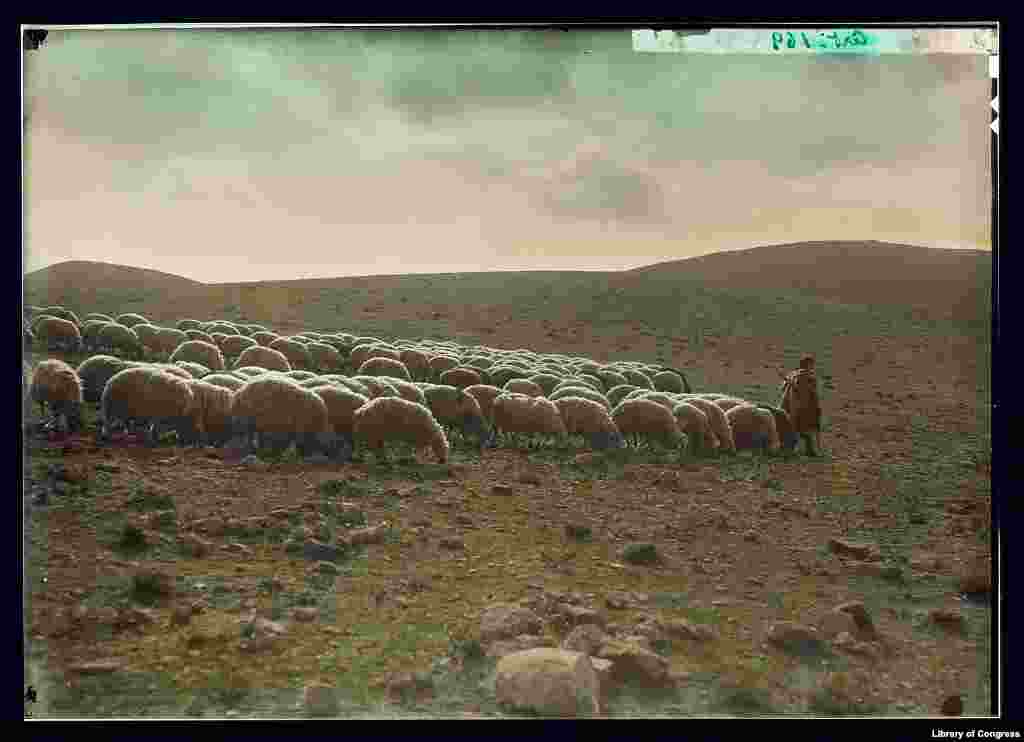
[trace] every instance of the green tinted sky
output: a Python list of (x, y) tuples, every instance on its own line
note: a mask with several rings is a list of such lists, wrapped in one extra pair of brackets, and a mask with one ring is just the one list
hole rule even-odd
[(106, 30), (50, 32), (45, 47), (25, 55), (27, 270), (69, 259), (99, 260), (155, 268), (209, 282), (332, 275), (535, 268), (616, 268), (760, 244), (811, 239), (879, 239), (942, 247), (988, 248), (990, 195), (987, 59), (979, 56), (783, 57), (636, 53), (629, 32)]

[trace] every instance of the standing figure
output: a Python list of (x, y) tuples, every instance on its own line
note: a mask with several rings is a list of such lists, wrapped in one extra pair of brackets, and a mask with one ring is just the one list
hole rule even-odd
[(801, 358), (799, 368), (786, 376), (782, 388), (782, 397), (779, 406), (788, 413), (792, 421), (794, 429), (806, 444), (806, 450), (809, 456), (820, 456), (821, 445), (820, 438), (821, 415), (815, 370), (814, 356), (806, 355)]

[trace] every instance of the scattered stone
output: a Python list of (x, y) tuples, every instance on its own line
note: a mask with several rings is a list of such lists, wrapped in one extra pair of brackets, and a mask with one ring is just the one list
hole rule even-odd
[(855, 620), (852, 615), (837, 610), (833, 610), (825, 614), (819, 621), (817, 625), (818, 631), (823, 638), (828, 639), (833, 639), (844, 632), (853, 635), (857, 630), (857, 625)]
[(759, 534), (753, 530), (749, 530), (745, 532), (743, 537), (745, 541), (752, 542), (759, 542), (760, 538)]
[(576, 455), (573, 460), (574, 464), (581, 466), (587, 466), (592, 464), (599, 458), (596, 454), (589, 452)]
[(155, 624), (158, 620), (158, 614), (154, 611), (149, 609), (133, 607), (120, 610), (117, 623), (123, 626), (137, 626)]
[(842, 556), (847, 556), (862, 560), (868, 560), (873, 551), (872, 546), (865, 544), (855, 543), (850, 541), (836, 538), (831, 538), (827, 544), (832, 552)]
[(961, 695), (951, 695), (944, 700), (940, 708), (941, 714), (945, 716), (960, 716), (963, 712), (963, 701)]
[(558, 609), (562, 617), (569, 626), (575, 627), (583, 625), (595, 625), (601, 627), (605, 626), (607, 622), (607, 618), (597, 610), (573, 605), (563, 605)]
[(175, 625), (185, 625), (189, 624), (193, 615), (193, 607), (190, 605), (180, 604), (175, 607), (172, 616), (172, 620)]
[(542, 479), (536, 471), (530, 470), (525, 470), (520, 473), (517, 479), (520, 483), (534, 485), (542, 485)]
[(855, 620), (856, 632), (850, 633), (859, 633), (863, 638), (873, 639), (877, 638), (878, 634), (871, 617), (863, 603), (859, 601), (851, 601), (842, 604), (836, 607), (835, 611), (851, 616)]
[(507, 655), (499, 661), (496, 669), (495, 692), (499, 704), (514, 708), (528, 710), (545, 715), (571, 716), (600, 712), (600, 682), (589, 657), (585, 654), (552, 648), (537, 648)]
[(319, 609), (314, 606), (300, 606), (292, 609), (292, 616), (296, 621), (305, 622), (311, 622), (316, 620), (319, 616)]
[(338, 547), (328, 545), (314, 540), (310, 540), (303, 544), (302, 549), (303, 556), (310, 561), (336, 561), (342, 557), (342, 549)]
[(386, 694), (393, 700), (402, 699), (414, 695), (417, 701), (423, 700), (424, 697), (429, 697), (433, 695), (433, 681), (428, 672), (400, 672), (390, 675), (385, 681)]
[(608, 608), (618, 610), (622, 610), (631, 606), (632, 598), (628, 593), (618, 592), (614, 592), (607, 595), (605, 601)]
[(594, 655), (609, 637), (600, 626), (593, 624), (584, 624), (573, 629), (562, 643), (561, 647), (566, 650), (581, 652), (588, 655)]
[(491, 489), (491, 493), (495, 495), (511, 495), (515, 494), (515, 488), (509, 485), (501, 484), (494, 484)]
[(699, 624), (694, 624), (684, 619), (667, 619), (658, 622), (662, 629), (670, 636), (674, 638), (681, 638), (699, 641), (712, 641), (717, 640), (718, 636), (714, 629), (708, 626)]
[(345, 541), (350, 544), (355, 545), (360, 545), (379, 544), (383, 542), (388, 528), (387, 523), (382, 523), (373, 527), (355, 530), (346, 535)]
[(933, 609), (929, 614), (932, 622), (941, 627), (957, 633), (966, 633), (966, 624), (962, 613), (957, 609)]
[(813, 628), (789, 621), (778, 621), (770, 626), (765, 639), (770, 643), (786, 650), (799, 651), (806, 648), (816, 647), (820, 644), (820, 640)]
[(834, 647), (850, 653), (869, 657), (875, 659), (879, 657), (879, 650), (872, 644), (865, 641), (858, 641), (848, 632), (844, 631), (837, 635), (833, 642)]
[(609, 639), (599, 649), (596, 656), (600, 659), (610, 660), (613, 664), (612, 671), (613, 682), (620, 684), (634, 684), (650, 687), (664, 686), (668, 679), (669, 661), (632, 641), (616, 639)]
[(538, 635), (524, 634), (511, 639), (504, 639), (495, 641), (489, 645), (486, 652), (486, 656), (496, 658), (500, 658), (512, 653), (532, 649), (543, 647), (549, 647), (552, 643), (547, 639)]
[(462, 525), (471, 526), (475, 523), (471, 516), (464, 514), (459, 514), (455, 516), (455, 523)]
[(254, 550), (248, 546), (237, 542), (233, 542), (226, 545), (225, 548), (227, 550), (245, 557), (253, 557), (255, 554)]
[(432, 525), (432, 520), (428, 517), (422, 516), (415, 519), (412, 523), (413, 526), (424, 528), (431, 527)]
[(539, 634), (543, 628), (542, 621), (538, 615), (529, 609), (513, 604), (504, 603), (487, 607), (481, 617), (481, 626), (480, 635), (481, 641), (512, 638), (524, 634)]
[(866, 576), (892, 581), (899, 581), (903, 576), (902, 571), (898, 566), (892, 565), (884, 565), (871, 562), (855, 562), (850, 562), (850, 566), (857, 575)]
[(67, 667), (68, 671), (74, 673), (91, 675), (112, 673), (121, 670), (125, 664), (123, 660), (115, 659), (103, 660), (89, 661), (72, 664)]
[(182, 536), (182, 545), (185, 551), (194, 558), (200, 558), (211, 552), (214, 547), (213, 543), (192, 533), (188, 533)]
[(453, 550), (461, 550), (465, 549), (465, 543), (463, 539), (455, 536), (448, 536), (443, 538), (439, 541), (441, 547)]
[(263, 636), (258, 636), (248, 639), (244, 639), (240, 641), (239, 646), (240, 650), (254, 653), (264, 651), (272, 647), (276, 641), (275, 635), (265, 635)]
[(242, 465), (256, 468), (266, 466), (265, 462), (254, 454), (250, 454), (241, 459), (240, 464)]

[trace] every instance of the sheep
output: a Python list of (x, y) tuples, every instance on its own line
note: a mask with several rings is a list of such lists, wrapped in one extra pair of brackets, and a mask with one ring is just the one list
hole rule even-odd
[(367, 394), (370, 398), (374, 398), (382, 396), (399, 396), (397, 390), (383, 377), (379, 377), (361, 375), (350, 378), (355, 381), (362, 387), (366, 389)]
[(219, 348), (221, 344), (229, 335), (225, 333), (214, 332), (209, 334), (209, 335), (212, 340), (212, 344)]
[(242, 366), (244, 367), (234, 369), (231, 373), (247, 380), (267, 374), (269, 370), (262, 367), (254, 366)]
[(401, 398), (388, 397), (371, 400), (355, 411), (353, 418), (353, 437), (378, 455), (383, 452), (385, 441), (398, 441), (411, 443), (417, 448), (430, 447), (440, 463), (447, 463), (450, 447), (444, 431), (427, 407)]
[(354, 368), (358, 368), (369, 359), (378, 357), (381, 358), (386, 358), (397, 361), (401, 361), (401, 353), (395, 349), (380, 342), (370, 344), (362, 343), (358, 344), (352, 348), (349, 354), (349, 363)]
[(664, 406), (671, 412), (678, 402), (672, 395), (667, 393), (650, 391), (645, 389), (639, 389), (627, 395), (625, 399), (648, 399)]
[(551, 394), (559, 383), (563, 380), (562, 376), (547, 372), (536, 373), (528, 377), (528, 380), (541, 388), (544, 395), (547, 396)]
[(77, 373), (81, 381), (84, 402), (96, 405), (100, 402), (104, 387), (109, 379), (118, 372), (128, 367), (123, 359), (107, 355), (94, 355), (82, 362), (77, 369)]
[(159, 327), (146, 323), (138, 323), (132, 327), (143, 347), (148, 349), (157, 351), (160, 349), (159, 342)]
[(682, 438), (682, 434), (672, 412), (663, 405), (649, 399), (625, 399), (612, 410), (612, 417), (623, 436), (634, 436), (635, 442), (638, 446), (640, 436), (648, 437), (670, 447), (678, 446)]
[(215, 321), (204, 324), (199, 328), (213, 336), (215, 334), (221, 334), (228, 336), (239, 334), (237, 328), (233, 323), (222, 321)]
[(203, 324), (202, 322), (192, 319), (181, 319), (176, 324), (176, 328), (181, 331), (200, 330)]
[(236, 391), (245, 385), (246, 381), (225, 373), (218, 373), (205, 376), (201, 379), (207, 383), (223, 387), (232, 391)]
[(494, 400), (504, 392), (504, 390), (492, 385), (478, 384), (466, 388), (465, 391), (473, 396), (477, 401), (485, 421), (491, 419), (491, 410)]
[(312, 379), (318, 378), (316, 374), (310, 371), (302, 370), (293, 370), (284, 373), (284, 376), (298, 382), (303, 382)]
[(234, 394), (232, 390), (200, 380), (196, 379), (188, 382), (194, 397), (194, 403), (190, 420), (178, 429), (179, 443), (182, 445), (197, 444), (219, 446), (227, 442), (232, 434), (232, 409)]
[(750, 403), (743, 399), (730, 397), (725, 397), (714, 400), (713, 403), (720, 407), (723, 411), (727, 412), (731, 409), (738, 406)]
[(32, 329), (35, 337), (45, 342), (46, 348), (52, 351), (56, 350), (78, 352), (82, 347), (82, 338), (78, 325), (71, 321), (51, 316), (43, 316)]
[(533, 375), (528, 370), (517, 367), (502, 364), (489, 369), (492, 385), (503, 387), (510, 380), (516, 378), (528, 379)]
[(322, 399), (327, 409), (330, 428), (347, 446), (350, 453), (354, 445), (353, 434), (353, 421), (355, 411), (371, 400), (367, 397), (340, 386), (328, 385), (313, 387), (312, 391)]
[(429, 365), (432, 377), (439, 380), (441, 375), (447, 371), (458, 367), (461, 362), (458, 358), (452, 355), (444, 354), (440, 354), (431, 356), (429, 361)]
[(554, 391), (566, 387), (587, 387), (599, 393), (603, 394), (605, 391), (603, 384), (598, 380), (591, 378), (590, 379), (580, 376), (572, 376), (561, 380), (555, 387)]
[(197, 340), (205, 342), (211, 345), (218, 345), (217, 341), (209, 334), (199, 329), (191, 329), (183, 331), (186, 340), (181, 340), (178, 344), (187, 340)]
[(769, 411), (773, 416), (780, 444), (781, 449), (785, 451), (794, 451), (799, 441), (799, 435), (796, 430), (792, 419), (786, 410), (779, 407), (768, 405), (758, 405), (759, 408)]
[(151, 364), (140, 364), (144, 366), (149, 366), (182, 379), (189, 380), (195, 378), (191, 372), (184, 368), (176, 364), (153, 363)]
[(733, 435), (734, 442), (737, 450), (750, 449), (772, 452), (779, 450), (780, 444), (773, 414), (768, 410), (761, 409), (751, 403), (743, 403), (729, 409), (726, 413)]
[(230, 357), (235, 357), (239, 355), (248, 348), (259, 345), (256, 341), (251, 338), (240, 334), (226, 336), (222, 342), (218, 344), (224, 355)]
[(275, 333), (268, 331), (259, 331), (253, 333), (252, 338), (254, 340), (262, 347), (269, 347), (271, 343), (280, 338), (280, 336)]
[(160, 353), (169, 357), (177, 347), (191, 339), (187, 333), (174, 328), (164, 327), (158, 328), (156, 341), (157, 345), (157, 349)]
[(97, 341), (99, 348), (113, 352), (121, 351), (130, 359), (137, 360), (142, 357), (142, 346), (135, 332), (127, 326), (117, 323), (108, 323), (99, 328)]
[(630, 368), (626, 368), (621, 371), (622, 375), (626, 377), (627, 381), (632, 385), (653, 391), (655, 390), (652, 380), (649, 376), (635, 369)]
[(689, 393), (690, 389), (684, 378), (679, 373), (666, 369), (655, 374), (652, 379), (655, 390), (664, 392), (675, 393)]
[(606, 408), (599, 403), (583, 397), (573, 396), (565, 396), (553, 401), (558, 409), (568, 434), (582, 434), (589, 440), (591, 447), (596, 450), (604, 450), (610, 448), (621, 448), (625, 446), (625, 441)]
[(188, 361), (177, 361), (173, 364), (188, 372), (193, 378), (198, 379), (205, 377), (211, 373), (211, 369), (202, 364)]
[(340, 371), (344, 362), (342, 356), (336, 348), (325, 342), (312, 342), (307, 346), (315, 368), (322, 371)]
[(407, 381), (411, 381), (411, 376), (405, 365), (400, 361), (390, 358), (380, 356), (369, 358), (358, 367), (356, 375), (361, 376), (389, 376), (402, 379)]
[(101, 399), (101, 409), (98, 442), (107, 439), (112, 427), (132, 420), (143, 423), (148, 429), (147, 442), (151, 445), (156, 443), (160, 424), (168, 424), (184, 437), (190, 425), (195, 399), (189, 382), (154, 366), (142, 365), (125, 369), (112, 376), (105, 386)]
[(482, 383), (481, 375), (477, 370), (462, 366), (458, 366), (447, 370), (439, 374), (439, 381), (441, 385), (452, 386), (457, 388), (464, 389), (469, 386)]
[(149, 320), (140, 314), (130, 313), (126, 313), (118, 316), (115, 320), (116, 323), (132, 328), (136, 325), (143, 324), (150, 324)]
[(94, 313), (96, 312), (85, 315), (82, 319), (83, 323), (85, 322), (98, 320), (105, 322), (114, 322), (114, 318), (109, 315), (101, 313)]
[(48, 405), (55, 416), (65, 421), (68, 432), (74, 432), (81, 427), (81, 406), (83, 402), (82, 383), (75, 369), (59, 359), (49, 359), (40, 363), (34, 370), (29, 387), (29, 395), (32, 401), (39, 403), (42, 411)]
[(47, 315), (55, 317), (69, 321), (80, 327), (82, 323), (81, 321), (73, 311), (60, 306), (51, 306), (53, 307), (44, 308), (41, 313)]
[(713, 448), (712, 440), (717, 442), (717, 438), (712, 437), (709, 420), (706, 414), (696, 406), (686, 402), (680, 402), (671, 409), (681, 432), (686, 434), (690, 453), (698, 453), (708, 448)]
[(313, 391), (303, 388), (287, 378), (267, 375), (251, 380), (235, 394), (232, 409), (232, 427), (234, 435), (231, 442), (231, 449), (247, 452), (253, 449), (253, 434), (259, 435), (262, 442), (269, 439), (274, 446), (288, 446), (294, 441), (301, 456), (306, 456), (318, 451), (330, 456), (337, 451), (338, 439), (330, 430), (328, 411), (323, 399)]
[(226, 367), (223, 354), (217, 346), (196, 340), (186, 342), (178, 346), (169, 358), (170, 363), (176, 363), (180, 361), (189, 361), (202, 364), (212, 371), (224, 371)]
[(520, 378), (514, 378), (505, 383), (502, 388), (505, 391), (513, 393), (525, 394), (532, 397), (545, 396), (545, 389), (538, 384), (528, 379)]
[(488, 442), (489, 447), (495, 445), (499, 434), (551, 435), (560, 436), (566, 435), (566, 429), (558, 408), (552, 401), (544, 397), (532, 397), (522, 394), (505, 392), (492, 401), (491, 418), (493, 425), (492, 435)]
[(595, 375), (602, 380), (607, 390), (610, 390), (615, 387), (621, 385), (628, 385), (629, 383), (627, 378), (619, 372), (607, 367), (601, 367)]
[(32, 347), (35, 343), (35, 337), (30, 327), (23, 327), (22, 335), (23, 345), (26, 349)]
[(609, 401), (613, 408), (623, 400), (630, 394), (639, 388), (629, 384), (624, 385), (619, 385), (610, 389), (605, 395)]
[(607, 410), (611, 410), (612, 406), (607, 397), (602, 393), (595, 391), (592, 388), (583, 386), (575, 387), (570, 386), (558, 388), (547, 397), (553, 401), (563, 398), (570, 397), (579, 397), (588, 399), (603, 406)]
[(290, 338), (281, 337), (271, 343), (269, 348), (280, 352), (285, 356), (293, 368), (308, 369), (312, 368), (312, 358), (307, 348), (299, 342)]
[(292, 370), (292, 366), (288, 358), (280, 351), (265, 346), (256, 346), (245, 349), (235, 361), (236, 370), (248, 367), (259, 367), (263, 369), (279, 371), (287, 373)]
[(704, 412), (707, 418), (711, 434), (709, 438), (712, 447), (724, 452), (735, 452), (735, 445), (730, 427), (724, 411), (717, 405), (705, 399), (689, 395), (684, 395), (683, 400)]
[(441, 425), (458, 426), (466, 436), (474, 435), (478, 437), (480, 445), (484, 444), (487, 431), (487, 425), (480, 406), (475, 397), (464, 389), (446, 385), (430, 385), (422, 390), (429, 409)]
[(427, 406), (427, 402), (425, 394), (414, 383), (391, 377), (383, 377), (383, 379), (392, 385), (397, 391), (402, 398)]

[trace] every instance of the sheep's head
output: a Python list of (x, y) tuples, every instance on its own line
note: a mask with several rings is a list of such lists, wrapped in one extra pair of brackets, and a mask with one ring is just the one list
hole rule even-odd
[(600, 451), (612, 449), (620, 449), (625, 448), (625, 440), (621, 433), (617, 431), (604, 431), (587, 434), (592, 449)]

